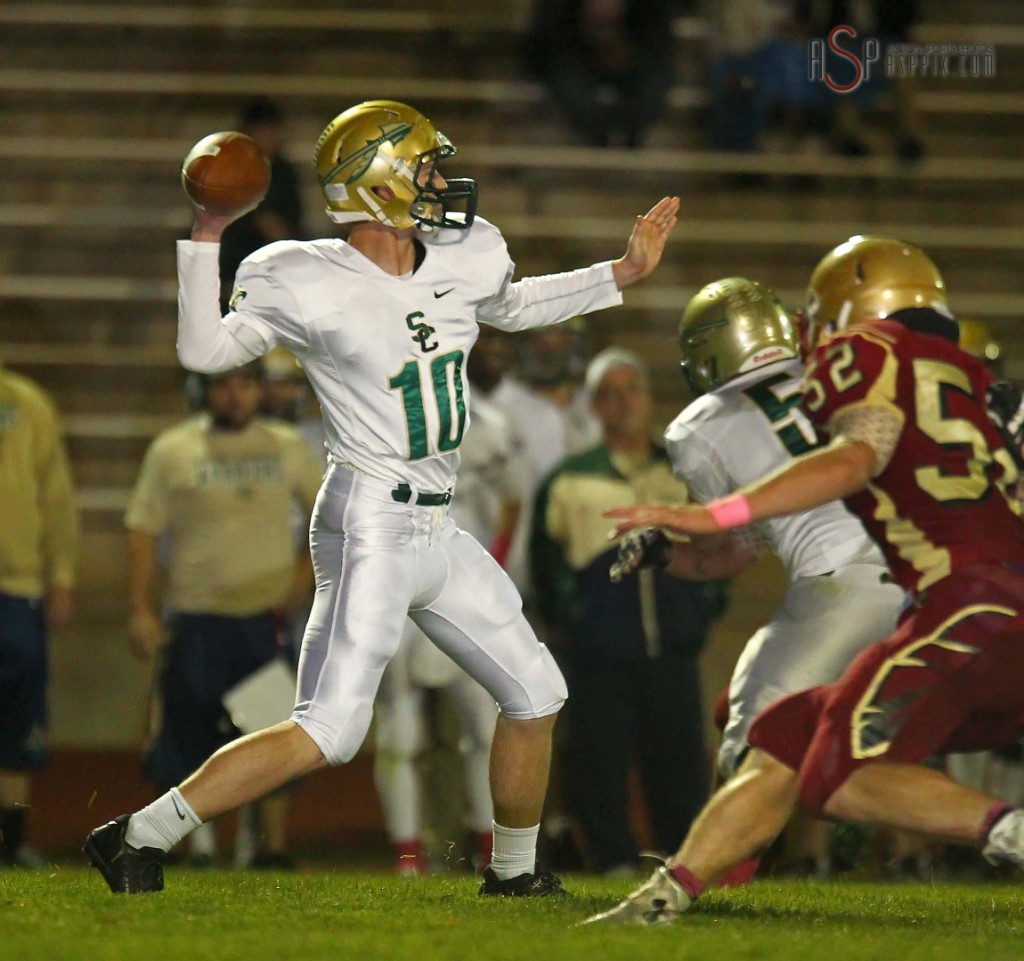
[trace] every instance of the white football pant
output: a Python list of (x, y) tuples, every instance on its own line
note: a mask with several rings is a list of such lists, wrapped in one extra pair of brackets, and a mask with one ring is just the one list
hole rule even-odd
[(558, 712), (567, 695), (564, 679), (548, 650), (540, 643), (522, 613), (520, 595), (501, 567), (474, 538), (456, 528), (445, 506), (433, 507), (397, 502), (392, 495), (392, 484), (332, 463), (314, 507), (310, 539), (317, 589), (299, 660), (297, 702), (292, 718), (315, 741), (331, 765), (351, 760), (364, 739), (372, 719), (373, 703), (385, 668), (398, 649), (408, 615), (439, 648), (489, 692), (502, 714), (513, 719), (532, 719)]

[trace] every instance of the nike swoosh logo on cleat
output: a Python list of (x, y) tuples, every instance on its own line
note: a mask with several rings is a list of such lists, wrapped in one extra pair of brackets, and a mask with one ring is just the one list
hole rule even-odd
[(433, 295), (435, 299), (439, 299), (445, 296), (455, 290), (457, 288), (453, 287), (441, 292), (434, 292)]

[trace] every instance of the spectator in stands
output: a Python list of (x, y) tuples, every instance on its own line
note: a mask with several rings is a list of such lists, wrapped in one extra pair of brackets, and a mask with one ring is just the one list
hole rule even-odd
[(603, 430), (602, 442), (584, 453), (564, 461), (537, 495), (530, 555), (542, 614), (560, 640), (551, 637), (570, 685), (568, 790), (595, 869), (605, 873), (634, 872), (639, 854), (629, 821), (629, 771), (634, 762), (639, 769), (643, 797), (656, 847), (667, 852), (678, 842), (707, 798), (709, 765), (706, 753), (697, 657), (718, 604), (701, 585), (676, 581), (649, 570), (643, 580), (609, 584), (609, 570), (616, 557), (616, 546), (608, 542), (605, 510), (620, 499), (636, 504), (663, 499), (685, 504), (687, 488), (673, 477), (667, 453), (652, 441), (652, 405), (646, 369), (636, 354), (613, 347), (597, 355), (586, 370), (586, 389)]
[[(433, 645), (413, 623), (408, 620), (399, 652), (388, 665), (375, 704), (376, 736), (375, 779), (383, 807), (387, 829), (397, 855), (396, 869), (403, 874), (422, 874), (428, 870), (421, 816), (425, 808), (434, 812), (465, 808), (465, 822), (473, 840), (474, 860), (482, 866), (490, 863), (493, 810), (488, 777), (488, 758), (498, 709), (492, 696)], [(502, 352), (507, 341), (481, 330), (482, 350), (479, 341), (467, 363), (467, 374), (473, 390), (473, 419), (462, 443), (459, 482), (451, 509), (457, 525), (487, 547), (497, 562), (504, 565), (518, 523), (526, 474), (510, 419), (487, 395), (507, 365)], [(443, 803), (425, 804), (423, 783), (416, 761), (427, 745), (427, 693), (441, 690), (456, 713), (462, 736), (458, 745), (464, 773), (464, 801), (445, 789)]]
[(285, 134), (284, 115), (279, 105), (272, 100), (261, 98), (246, 104), (239, 117), (239, 130), (254, 139), (271, 162), (271, 183), (263, 202), (254, 210), (235, 221), (224, 231), (220, 251), (220, 269), (224, 309), (233, 286), (234, 276), (241, 261), (252, 252), (274, 241), (289, 239), (304, 239), (305, 233), (301, 194), (296, 167), (284, 156)]
[[(258, 417), (262, 391), (260, 363), (256, 363), (202, 379), (205, 411), (160, 434), (149, 448), (127, 510), (131, 614), (129, 629), (133, 652), (148, 661), (164, 648), (159, 684), (163, 712), (161, 728), (147, 756), (147, 776), (166, 789), (196, 769), (208, 755), (238, 734), (226, 713), (221, 700), (230, 689), (283, 653), (282, 617), (305, 604), (313, 586), (308, 548), (296, 555), (291, 505), (297, 502), (309, 517), (322, 474), (302, 437), (290, 426)], [(285, 795), (277, 795), (261, 804), (265, 838), (252, 866), (288, 867), (284, 821)], [(163, 601), (168, 614), (166, 633), (157, 602), (158, 544), (163, 534), (169, 535), (167, 587)], [(192, 856), (211, 859), (215, 851), (209, 831)]]
[(704, 0), (704, 14), (710, 28), (708, 70), (708, 83), (711, 95), (710, 138), (713, 149), (743, 152), (780, 148), (790, 152), (816, 152), (825, 150), (823, 135), (829, 130), (828, 110), (832, 106), (823, 86), (809, 81), (806, 40), (797, 34), (797, 24), (784, 5), (774, 0), (734, 0), (728, 4)]
[(46, 764), (47, 632), (64, 627), (73, 614), (78, 537), (78, 520), (71, 480), (54, 406), (35, 383), (0, 366), (0, 503), (4, 521), (0, 526), (0, 865), (42, 867), (41, 856), (25, 843), (32, 773)]
[(537, 0), (526, 40), (527, 66), (548, 88), (574, 131), (589, 145), (639, 147), (662, 114), (672, 79), (672, 4), (666, 0)]
[[(926, 150), (921, 137), (921, 122), (915, 107), (912, 79), (898, 76), (888, 83), (884, 68), (887, 45), (894, 43), (907, 43), (919, 16), (918, 0), (872, 0), (869, 4), (853, 0), (795, 0), (794, 9), (797, 21), (801, 24), (807, 37), (826, 38), (834, 27), (841, 25), (851, 26), (858, 32), (858, 38), (841, 38), (842, 46), (855, 52), (862, 50), (864, 40), (870, 36), (880, 43), (880, 58), (871, 74), (856, 90), (846, 94), (830, 94), (833, 120), (832, 137), (837, 150), (848, 156), (863, 156), (871, 151), (863, 129), (862, 112), (874, 108), (886, 87), (891, 86), (896, 116), (895, 152), (899, 158), (910, 161), (920, 159)], [(855, 79), (855, 66), (849, 58), (829, 53), (826, 61), (829, 74), (839, 84), (847, 84)]]

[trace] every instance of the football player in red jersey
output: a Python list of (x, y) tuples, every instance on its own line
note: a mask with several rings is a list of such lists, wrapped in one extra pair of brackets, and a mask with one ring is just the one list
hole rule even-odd
[[(748, 742), (797, 771), (800, 802), (812, 812), (835, 818), (888, 825), (982, 845), (987, 858), (1024, 867), (1024, 813), (921, 765), (928, 756), (1010, 743), (1024, 736), (1024, 534), (1016, 494), (1018, 465), (985, 406), (993, 379), (980, 362), (957, 347), (958, 332), (939, 271), (919, 248), (884, 237), (855, 237), (831, 251), (817, 266), (808, 289), (808, 314), (817, 346), (808, 363), (803, 406), (831, 443), (737, 493), (704, 506), (623, 508), (610, 513), (618, 522), (615, 535), (651, 526), (686, 535), (707, 535), (843, 499), (882, 548), (895, 578), (914, 598), (893, 635), (858, 656), (837, 683), (786, 697), (768, 708), (753, 725)], [(672, 859), (662, 872), (629, 897), (631, 918), (645, 924), (673, 919), (714, 879), (699, 877)]]

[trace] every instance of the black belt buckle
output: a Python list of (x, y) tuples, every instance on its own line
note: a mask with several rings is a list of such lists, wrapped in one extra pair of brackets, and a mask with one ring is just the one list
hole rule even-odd
[(452, 498), (451, 490), (440, 493), (419, 493), (414, 500), (411, 486), (405, 483), (399, 483), (391, 492), (392, 499), (397, 502), (406, 504), (412, 502), (420, 506), (440, 506), (449, 504)]

